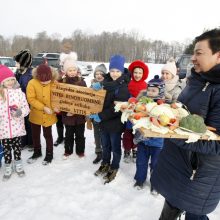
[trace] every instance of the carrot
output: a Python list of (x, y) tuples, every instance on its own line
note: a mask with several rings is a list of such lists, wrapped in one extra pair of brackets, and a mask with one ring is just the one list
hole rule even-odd
[(209, 131), (216, 131), (217, 129), (213, 127), (209, 126), (206, 126)]

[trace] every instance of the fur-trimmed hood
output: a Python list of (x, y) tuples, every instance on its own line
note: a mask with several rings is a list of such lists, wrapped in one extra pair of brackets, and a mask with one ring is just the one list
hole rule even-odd
[[(54, 68), (50, 66), (49, 66), (51, 70), (52, 74), (52, 80), (50, 81), (53, 81), (58, 80), (59, 76), (59, 75), (58, 71)], [(37, 79), (37, 67), (33, 69), (32, 72), (32, 77), (35, 79)]]

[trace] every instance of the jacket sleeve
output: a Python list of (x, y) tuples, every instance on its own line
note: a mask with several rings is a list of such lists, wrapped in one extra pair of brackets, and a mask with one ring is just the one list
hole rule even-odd
[(20, 100), (21, 106), (20, 106), (22, 113), (22, 117), (26, 117), (29, 113), (30, 111), (29, 107), (25, 94), (20, 90), (21, 95), (20, 93), (21, 100), (20, 98)]
[(174, 143), (176, 146), (186, 150), (190, 150), (191, 151), (200, 153), (204, 154), (213, 155), (220, 155), (220, 142), (218, 141), (212, 141), (200, 140), (194, 143), (186, 143), (185, 140), (175, 139), (170, 139), (170, 141)]
[(35, 89), (35, 88), (32, 82), (30, 80), (30, 83), (28, 83), (27, 90), (27, 98), (28, 102), (30, 105), (38, 110), (43, 110), (43, 109), (45, 105), (37, 99), (37, 95)]

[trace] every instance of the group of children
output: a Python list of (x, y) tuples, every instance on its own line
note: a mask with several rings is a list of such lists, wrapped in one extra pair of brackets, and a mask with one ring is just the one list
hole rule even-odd
[[(109, 73), (104, 64), (98, 65), (94, 71), (94, 78), (91, 83), (91, 87), (95, 90), (106, 89), (106, 95), (103, 108), (101, 112), (87, 116), (73, 114), (61, 111), (57, 108), (53, 109), (51, 105), (50, 95), (51, 87), (55, 81), (86, 87), (86, 82), (79, 74), (77, 64), (77, 55), (73, 52), (65, 57), (62, 61), (62, 73), (59, 74), (52, 68), (43, 63), (33, 70), (29, 67), (32, 59), (28, 50), (22, 50), (15, 58), (19, 71), (17, 75), (17, 81), (11, 70), (4, 66), (0, 66), (0, 138), (4, 149), (5, 169), (3, 180), (8, 180), (11, 176), (14, 165), (16, 171), (20, 177), (25, 174), (21, 160), (21, 147), (25, 145), (33, 146), (34, 152), (27, 162), (32, 163), (42, 156), (40, 135), (42, 127), (44, 137), (46, 141), (46, 153), (43, 162), (43, 166), (53, 161), (53, 146), (52, 125), (57, 123), (57, 130), (61, 126), (65, 125), (65, 139), (63, 133), (63, 129), (59, 140), (59, 129), (58, 132), (58, 138), (54, 145), (56, 146), (64, 140), (64, 150), (63, 159), (66, 159), (73, 154), (74, 144), (76, 153), (80, 157), (84, 157), (85, 145), (85, 122), (91, 121), (94, 129), (95, 149), (96, 159), (92, 162), (96, 164), (102, 161), (100, 166), (95, 173), (96, 176), (103, 176), (105, 183), (111, 182), (115, 177), (119, 169), (122, 153), (122, 145), (124, 149), (124, 161), (128, 163), (133, 160), (136, 164), (135, 182), (134, 186), (142, 190), (147, 177), (148, 164), (151, 159), (150, 170), (152, 173), (155, 166), (160, 152), (163, 146), (163, 138), (150, 138), (146, 139), (137, 134), (134, 136), (132, 133), (132, 126), (129, 122), (126, 125), (121, 123), (121, 113), (114, 110), (115, 101), (126, 101), (131, 97), (137, 97), (138, 100), (143, 94), (155, 100), (160, 99), (168, 99), (170, 102), (175, 101), (181, 90), (178, 84), (178, 78), (175, 63), (171, 61), (164, 65), (161, 78), (158, 76), (146, 83), (149, 73), (148, 67), (142, 60), (137, 60), (131, 63), (127, 70), (124, 66), (125, 62), (125, 58), (120, 55), (115, 55), (110, 58), (109, 69)], [(22, 139), (25, 134), (32, 135), (32, 138), (26, 138), (26, 142), (22, 144)], [(14, 163), (12, 163), (12, 157), (11, 152), (12, 148), (14, 152)], [(153, 186), (151, 188), (152, 194), (154, 191)]]

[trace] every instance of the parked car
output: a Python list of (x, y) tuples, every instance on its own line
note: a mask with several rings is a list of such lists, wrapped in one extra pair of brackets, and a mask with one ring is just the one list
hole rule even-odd
[(46, 53), (39, 53), (35, 56), (38, 57), (52, 58), (56, 58), (59, 59), (60, 55), (59, 53), (48, 53), (44, 52)]
[(81, 61), (77, 61), (77, 64), (79, 68), (81, 71), (81, 75), (83, 76), (87, 76), (91, 74), (93, 72), (92, 65), (91, 65), (86, 62)]
[(57, 58), (41, 57), (33, 57), (32, 63), (32, 67), (37, 67), (39, 65), (45, 63), (43, 64), (47, 63), (50, 66), (54, 67), (55, 69), (59, 69), (60, 67), (59, 63), (59, 59)]
[(0, 59), (0, 64), (4, 65), (8, 67), (15, 73), (17, 69), (15, 60), (11, 57), (5, 57), (1, 56)]
[(191, 56), (193, 56), (188, 54), (185, 54), (181, 55), (178, 59), (176, 64), (177, 66), (177, 74), (178, 74), (180, 79), (184, 79), (186, 77), (187, 69), (188, 64), (191, 63)]

